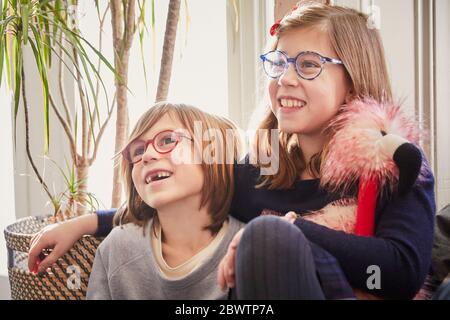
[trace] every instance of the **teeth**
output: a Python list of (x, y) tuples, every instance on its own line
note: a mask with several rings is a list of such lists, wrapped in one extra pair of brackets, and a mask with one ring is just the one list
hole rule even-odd
[(159, 172), (157, 176), (158, 178), (165, 177), (169, 177), (170, 175), (170, 173), (166, 172), (161, 172), (160, 173)]
[(172, 173), (165, 171), (161, 171), (157, 172), (152, 174), (153, 175), (148, 175), (146, 178), (146, 182), (147, 184), (158, 179), (170, 177), (172, 174)]
[(280, 102), (281, 106), (284, 107), (302, 107), (307, 104), (303, 101), (292, 99), (281, 99)]

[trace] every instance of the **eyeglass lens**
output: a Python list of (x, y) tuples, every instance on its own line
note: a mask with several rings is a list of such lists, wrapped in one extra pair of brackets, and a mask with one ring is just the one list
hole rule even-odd
[[(295, 62), (296, 70), (301, 77), (305, 78), (310, 79), (315, 77), (321, 72), (323, 63), (320, 56), (314, 53), (305, 53), (298, 56)], [(288, 68), (288, 61), (286, 55), (277, 51), (268, 53), (265, 57), (264, 64), (264, 68), (266, 72), (269, 76), (273, 78), (277, 78), (283, 75)]]
[[(153, 145), (156, 151), (160, 153), (167, 153), (173, 150), (178, 142), (178, 138), (176, 133), (171, 131), (168, 131), (159, 133), (154, 137), (153, 141)], [(141, 160), (144, 153), (146, 152), (147, 148), (151, 143), (140, 140), (138, 140), (131, 143), (129, 149), (129, 154), (128, 158), (133, 164)]]

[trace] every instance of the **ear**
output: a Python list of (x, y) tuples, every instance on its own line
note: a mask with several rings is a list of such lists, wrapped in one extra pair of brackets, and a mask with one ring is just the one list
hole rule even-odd
[(354, 101), (355, 96), (354, 93), (353, 88), (350, 88), (347, 92), (345, 98), (345, 104), (349, 104), (353, 99)]

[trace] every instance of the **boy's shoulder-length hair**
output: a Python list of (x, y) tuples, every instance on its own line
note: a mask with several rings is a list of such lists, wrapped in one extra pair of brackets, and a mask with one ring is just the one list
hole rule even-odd
[[(300, 1), (296, 9), (282, 19), (279, 24), (273, 41), (270, 45), (269, 50), (276, 50), (280, 38), (287, 33), (303, 28), (317, 28), (328, 35), (331, 45), (344, 66), (346, 74), (352, 87), (352, 94), (354, 98), (371, 98), (381, 103), (389, 102), (393, 100), (390, 80), (383, 45), (379, 31), (370, 24), (369, 16), (354, 9), (306, 1)], [(327, 142), (322, 151), (314, 155), (309, 163), (305, 162), (295, 134), (281, 132), (279, 139), (279, 170), (277, 174), (269, 176), (261, 176), (259, 187), (263, 187), (271, 189), (280, 189), (291, 188), (304, 170), (308, 170), (316, 178), (320, 178), (322, 162), (327, 153)], [(278, 120), (268, 107), (267, 112), (257, 128), (267, 131), (267, 129), (278, 129)], [(270, 134), (262, 138), (255, 136), (253, 148), (270, 155), (272, 149)], [(330, 139), (325, 129), (324, 134)], [(256, 166), (262, 167), (261, 163)]]
[[(219, 231), (223, 223), (227, 219), (234, 191), (234, 166), (242, 155), (242, 143), (236, 125), (231, 121), (223, 117), (205, 112), (196, 107), (186, 104), (166, 102), (159, 102), (147, 110), (138, 120), (128, 139), (128, 144), (139, 138), (166, 114), (180, 122), (183, 127), (181, 129), (190, 135), (193, 139), (196, 152), (203, 156), (205, 149), (213, 150), (215, 154), (225, 155), (229, 158), (222, 162), (223, 159), (214, 159), (207, 161), (201, 160), (199, 164), (202, 168), (204, 180), (201, 201), (201, 207), (206, 206), (212, 221), (211, 225), (204, 227), (214, 234)], [(116, 155), (118, 159), (126, 193), (126, 202), (118, 210), (114, 219), (115, 226), (130, 222), (145, 227), (152, 218), (157, 222), (157, 211), (146, 204), (139, 195), (132, 180), (132, 171), (133, 165), (126, 160), (121, 152)]]

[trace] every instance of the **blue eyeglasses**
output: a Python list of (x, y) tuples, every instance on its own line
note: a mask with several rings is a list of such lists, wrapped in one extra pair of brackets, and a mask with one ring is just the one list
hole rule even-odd
[(291, 58), (285, 53), (281, 51), (275, 50), (260, 56), (263, 63), (263, 67), (266, 74), (271, 78), (277, 79), (283, 75), (287, 70), (290, 63), (294, 64), (298, 76), (306, 80), (313, 80), (321, 74), (325, 63), (330, 63), (339, 65), (343, 65), (343, 62), (339, 60), (323, 56), (316, 52), (308, 51), (300, 52), (295, 58)]

